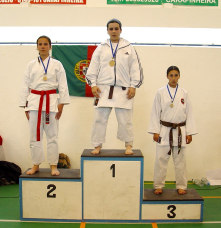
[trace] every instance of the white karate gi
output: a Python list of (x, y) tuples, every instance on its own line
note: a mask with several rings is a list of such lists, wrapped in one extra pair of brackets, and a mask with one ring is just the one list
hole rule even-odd
[[(28, 64), (25, 74), (24, 80), (23, 87), (20, 97), (20, 107), (25, 107), (25, 111), (29, 111), (30, 140), (30, 144), (32, 159), (34, 165), (38, 165), (44, 161), (44, 155), (42, 143), (43, 130), (45, 131), (47, 139), (47, 158), (48, 162), (52, 165), (57, 165), (59, 155), (58, 150), (58, 120), (55, 119), (55, 116), (58, 110), (58, 104), (69, 104), (69, 95), (65, 71), (61, 63), (57, 60), (50, 58), (50, 60), (47, 72), (47, 79), (45, 82), (43, 79), (44, 72), (44, 68), (41, 62), (36, 58)], [(38, 111), (39, 105), (40, 95), (31, 93), (31, 90), (45, 91), (58, 89), (59, 94), (50, 94), (50, 123), (45, 125), (46, 98), (46, 96), (44, 96), (42, 111), (40, 130), (40, 141), (37, 141), (36, 138), (38, 115)], [(47, 66), (48, 60), (49, 57), (44, 60), (44, 65)]]
[[(120, 38), (115, 60), (116, 64), (112, 68), (109, 64), (112, 58), (112, 53), (110, 44), (110, 40), (108, 40), (97, 47), (93, 54), (91, 62), (87, 72), (86, 78), (87, 82), (91, 87), (98, 86), (101, 91), (98, 103), (95, 107), (95, 119), (92, 132), (92, 144), (94, 147), (101, 146), (105, 141), (106, 128), (110, 112), (114, 107), (118, 123), (118, 131), (117, 138), (132, 145), (133, 139), (132, 114), (133, 102), (134, 99), (128, 99), (127, 96), (128, 87), (139, 88), (143, 81), (143, 75), (138, 55), (132, 45), (127, 41), (122, 38)], [(110, 86), (114, 86), (113, 96), (112, 99), (108, 99)], [(115, 50), (117, 44), (113, 42), (113, 50)]]
[[(186, 169), (185, 156), (184, 149), (186, 145), (186, 135), (192, 135), (197, 134), (195, 122), (193, 118), (192, 110), (189, 98), (187, 92), (183, 88), (179, 87), (178, 88), (175, 98), (173, 102), (173, 108), (170, 107), (171, 102), (171, 98), (166, 85), (158, 90), (154, 100), (151, 116), (150, 126), (149, 127), (148, 132), (152, 134), (156, 133), (160, 135), (161, 139), (161, 143), (157, 143), (156, 150), (156, 155), (154, 173), (154, 185), (155, 189), (164, 188), (168, 162), (170, 157), (168, 153), (170, 149), (169, 142), (169, 135), (170, 127), (167, 127), (160, 124), (160, 120), (172, 123), (181, 123), (186, 121), (186, 125), (181, 127), (182, 137), (182, 145), (180, 153), (178, 155), (178, 132), (177, 128), (173, 130), (173, 143), (174, 149), (172, 153), (175, 168), (176, 184), (176, 189), (186, 189), (187, 187)], [(176, 88), (173, 88), (168, 85), (172, 97), (174, 97), (175, 92)]]

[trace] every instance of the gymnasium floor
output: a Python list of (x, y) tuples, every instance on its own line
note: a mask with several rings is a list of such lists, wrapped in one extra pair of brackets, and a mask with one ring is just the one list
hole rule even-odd
[[(0, 186), (0, 228), (86, 228), (139, 228), (202, 228), (221, 228), (221, 186), (211, 186), (199, 187), (190, 182), (189, 181), (188, 188), (195, 188), (200, 195), (204, 198), (204, 217), (202, 223), (169, 223), (129, 224), (106, 224), (84, 223), (60, 223), (38, 222), (21, 222), (19, 219), (19, 185)], [(166, 185), (166, 188), (175, 188), (175, 184), (169, 181)], [(152, 183), (148, 182), (145, 182), (144, 187), (147, 188), (152, 188)]]

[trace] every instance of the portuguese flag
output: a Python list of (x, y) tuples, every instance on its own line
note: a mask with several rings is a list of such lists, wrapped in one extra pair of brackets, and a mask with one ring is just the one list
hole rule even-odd
[(86, 73), (89, 66), (92, 55), (97, 46), (77, 45), (53, 45), (52, 48), (52, 56), (56, 59), (60, 61), (63, 65), (66, 72), (68, 86), (69, 90), (69, 94), (72, 96), (89, 97), (93, 97), (91, 90), (91, 87), (86, 83), (85, 78)]

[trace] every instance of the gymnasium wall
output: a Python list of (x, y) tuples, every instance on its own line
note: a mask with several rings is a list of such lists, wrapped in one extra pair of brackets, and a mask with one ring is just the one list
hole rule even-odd
[[(189, 179), (203, 177), (205, 174), (206, 170), (220, 168), (220, 163), (221, 133), (220, 129), (221, 117), (221, 92), (220, 88), (221, 80), (220, 74), (221, 70), (220, 58), (221, 54), (221, 48), (178, 47), (160, 46), (135, 46), (140, 57), (144, 72), (145, 82), (137, 91), (134, 107), (134, 131), (135, 137), (134, 144), (134, 148), (140, 149), (144, 155), (144, 180), (152, 180), (155, 154), (155, 144), (152, 140), (152, 136), (147, 133), (152, 105), (156, 90), (167, 83), (166, 74), (166, 69), (171, 65), (175, 65), (179, 66), (181, 73), (180, 86), (184, 87), (189, 93), (191, 100), (199, 134), (193, 137), (193, 141), (187, 148), (186, 154)], [(19, 93), (21, 89), (24, 71), (28, 62), (32, 59), (37, 57), (36, 46), (14, 45), (8, 46), (0, 45), (0, 66), (1, 70), (0, 77), (0, 135), (2, 135), (4, 142), (0, 152), (4, 152), (6, 160), (17, 163), (24, 171), (32, 165), (29, 149), (29, 126), (23, 109), (18, 107)], [(80, 168), (80, 158), (82, 151), (86, 148), (92, 148), (90, 142), (90, 137), (94, 111), (92, 98), (71, 97), (71, 104), (64, 107), (64, 110), (60, 122), (59, 131), (59, 148), (61, 153), (65, 153), (71, 158), (72, 168)], [(113, 148), (124, 149), (124, 143), (116, 139), (117, 125), (114, 110), (110, 117), (108, 125), (106, 141), (103, 147), (109, 149)], [(173, 164), (170, 161), (167, 178), (169, 180), (174, 180)], [(41, 167), (48, 167), (46, 161)], [(43, 144), (46, 146), (46, 139)]]

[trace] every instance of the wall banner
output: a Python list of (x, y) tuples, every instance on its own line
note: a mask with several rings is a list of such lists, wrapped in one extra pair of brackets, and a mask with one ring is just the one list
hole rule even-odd
[(159, 5), (167, 3), (170, 3), (176, 5), (200, 6), (218, 6), (218, 0), (107, 0), (107, 4), (126, 4), (147, 5)]
[(82, 5), (86, 5), (86, 0), (30, 0), (30, 4), (67, 4)]
[(7, 5), (10, 4), (18, 4), (22, 3), (37, 4), (64, 4), (81, 5), (86, 5), (86, 0), (0, 0), (0, 5), (3, 4)]
[(3, 4), (20, 4), (21, 1), (19, 0), (0, 0), (0, 5)]

